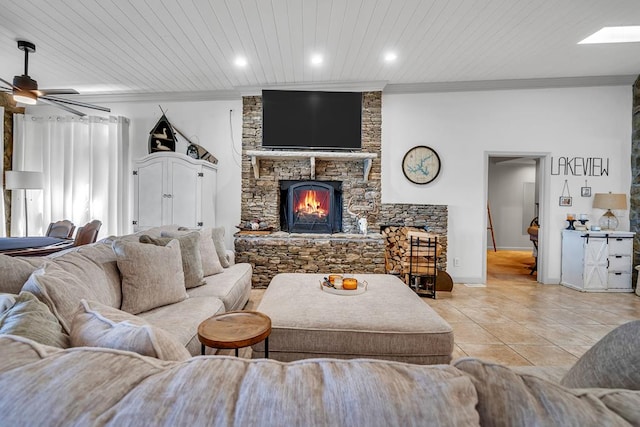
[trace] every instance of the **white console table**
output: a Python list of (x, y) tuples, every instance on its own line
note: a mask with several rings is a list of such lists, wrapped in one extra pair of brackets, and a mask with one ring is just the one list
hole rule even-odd
[(347, 152), (332, 152), (310, 151), (277, 151), (255, 150), (246, 150), (246, 154), (251, 157), (251, 162), (255, 178), (259, 178), (260, 158), (269, 159), (310, 159), (311, 179), (315, 179), (315, 159), (325, 160), (348, 161), (363, 161), (363, 177), (364, 181), (368, 181), (368, 177), (372, 166), (373, 159), (377, 158), (377, 153), (359, 152), (355, 153)]
[(615, 231), (604, 231), (600, 232), (569, 230), (562, 230), (562, 261), (561, 284), (585, 292), (633, 292), (631, 278), (633, 258), (633, 232)]

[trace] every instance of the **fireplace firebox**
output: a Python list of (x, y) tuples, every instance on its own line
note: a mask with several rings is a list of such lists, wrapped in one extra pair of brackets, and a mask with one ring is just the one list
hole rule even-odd
[(342, 231), (342, 183), (337, 181), (280, 181), (281, 193), (280, 206), (281, 230), (293, 233), (334, 233)]

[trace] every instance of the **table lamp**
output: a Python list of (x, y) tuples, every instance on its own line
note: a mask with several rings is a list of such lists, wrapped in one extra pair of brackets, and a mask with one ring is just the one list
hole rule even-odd
[(610, 193), (596, 193), (593, 202), (593, 207), (606, 210), (606, 211), (600, 219), (599, 224), (602, 230), (616, 230), (619, 224), (618, 220), (613, 213), (612, 210), (627, 210), (627, 198), (626, 194), (617, 194), (609, 192)]
[(43, 189), (44, 176), (42, 172), (30, 171), (6, 171), (5, 178), (5, 186), (7, 190), (17, 190), (21, 189), (24, 190), (24, 200), (25, 222), (25, 236), (28, 236), (28, 225), (27, 202), (27, 190), (32, 189)]

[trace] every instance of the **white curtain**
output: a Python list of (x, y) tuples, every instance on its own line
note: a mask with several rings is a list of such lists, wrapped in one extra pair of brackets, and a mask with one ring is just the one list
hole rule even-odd
[[(0, 230), (0, 237), (6, 237), (6, 220), (5, 215), (4, 194), (3, 190), (0, 195), (0, 223), (4, 224)], [(0, 121), (0, 134), (2, 137), (3, 143), (2, 145), (3, 149), (3, 153), (5, 152), (4, 147), (4, 108), (0, 106), (0, 118), (3, 118)], [(4, 189), (4, 183), (3, 179), (4, 175), (4, 154), (0, 164), (0, 189)]]
[[(43, 235), (50, 222), (67, 219), (79, 227), (94, 219), (100, 220), (102, 224), (99, 236), (126, 234), (129, 229), (129, 178), (130, 160), (129, 137), (129, 120), (124, 117), (96, 117), (54, 116), (45, 117), (14, 114), (14, 139), (13, 170), (43, 171), (44, 177), (44, 190), (28, 190), (29, 235)], [(12, 235), (24, 235), (24, 214), (19, 193), (12, 196)]]

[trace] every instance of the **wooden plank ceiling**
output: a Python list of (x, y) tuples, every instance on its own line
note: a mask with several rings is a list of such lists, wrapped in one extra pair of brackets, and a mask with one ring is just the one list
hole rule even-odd
[[(16, 39), (26, 39), (36, 44), (37, 52), (31, 57), (29, 74), (44, 88), (72, 87), (83, 93), (140, 94), (159, 93), (225, 93), (241, 91), (245, 88), (287, 85), (321, 85), (327, 82), (382, 82), (388, 86), (442, 83), (600, 76), (632, 76), (640, 73), (640, 43), (600, 45), (576, 45), (580, 40), (606, 25), (640, 25), (640, 1), (636, 0), (279, 0), (0, 0), (0, 76), (7, 80), (23, 72), (23, 53), (16, 48)], [(322, 54), (325, 61), (319, 66), (311, 66), (310, 57), (314, 53)], [(398, 60), (387, 64), (382, 57), (389, 51), (397, 52)], [(241, 69), (233, 64), (238, 55), (245, 56), (249, 64)]]

